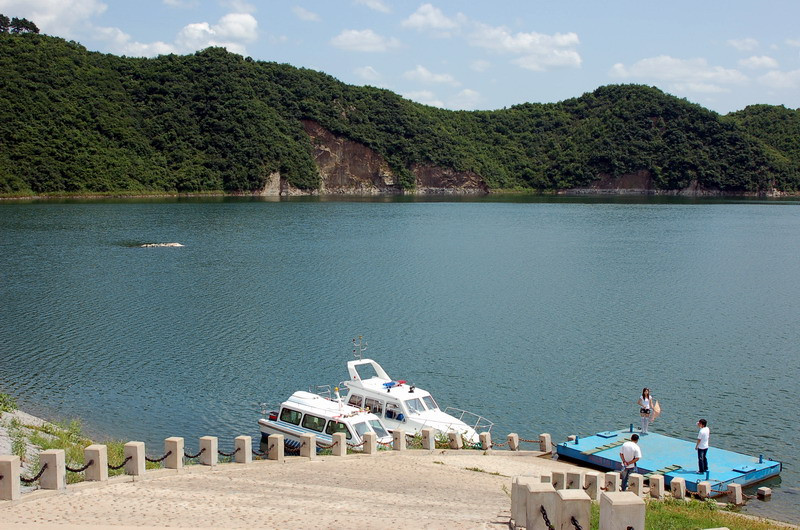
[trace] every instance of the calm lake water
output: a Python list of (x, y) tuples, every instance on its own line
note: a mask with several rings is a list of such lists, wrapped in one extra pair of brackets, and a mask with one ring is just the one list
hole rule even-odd
[[(693, 441), (699, 416), (709, 419), (713, 445), (784, 462), (772, 503), (750, 502), (746, 511), (799, 522), (800, 450), (797, 444), (797, 381), (800, 376), (800, 203), (790, 202), (527, 198), (450, 201), (271, 201), (228, 199), (25, 202), (0, 202), (0, 391), (15, 395), (24, 409), (52, 418), (82, 418), (88, 431), (115, 438), (145, 440), (156, 455), (167, 436), (184, 436), (191, 451), (201, 435), (218, 435), (224, 451), (238, 434), (258, 435), (259, 402), (279, 403), (295, 390), (346, 380), (353, 336), (365, 335), (372, 356), (395, 378), (408, 380), (432, 391), (440, 403), (478, 412), (495, 421), (496, 440), (513, 431), (528, 439), (550, 431), (554, 440), (619, 428), (638, 421), (636, 398), (645, 384), (662, 403), (663, 413), (653, 430)], [(138, 248), (139, 243), (180, 242), (184, 248)]]

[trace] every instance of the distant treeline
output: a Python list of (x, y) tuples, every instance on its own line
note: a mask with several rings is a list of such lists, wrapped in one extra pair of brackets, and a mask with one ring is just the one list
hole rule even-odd
[(369, 146), (385, 157), (406, 190), (415, 186), (410, 167), (419, 162), (481, 175), (491, 189), (564, 189), (588, 186), (597, 179), (647, 171), (658, 189), (680, 189), (690, 185), (727, 192), (800, 189), (800, 111), (778, 106), (758, 105), (724, 116), (647, 86), (607, 85), (580, 97), (553, 104), (524, 104), (496, 111), (448, 111), (411, 102), (387, 90), (347, 85), (325, 74), (288, 65), (251, 60), (214, 47), (186, 56), (168, 55), (150, 59), (121, 57), (91, 52), (75, 42), (38, 34), (38, 30), (0, 33), (0, 193), (21, 195), (42, 193), (252, 191), (262, 188), (268, 175), (277, 170), (289, 183), (305, 190), (319, 187), (319, 179), (301, 119), (313, 119), (334, 133)]

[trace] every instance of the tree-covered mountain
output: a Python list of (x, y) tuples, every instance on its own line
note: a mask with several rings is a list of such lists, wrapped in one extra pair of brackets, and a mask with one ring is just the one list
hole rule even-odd
[(796, 191), (800, 186), (800, 111), (762, 105), (724, 116), (646, 86), (625, 85), (605, 86), (580, 97), (553, 104), (525, 104), (494, 111), (448, 111), (408, 101), (388, 90), (347, 85), (323, 73), (282, 64), (251, 60), (215, 47), (187, 56), (168, 55), (150, 59), (129, 58), (91, 52), (74, 42), (30, 32), (0, 36), (0, 194), (183, 191), (249, 192), (263, 188), (269, 175), (276, 173), (297, 189), (312, 190), (320, 187), (320, 176), (303, 120), (311, 120), (338, 136), (364, 145), (382, 155), (397, 178), (396, 185), (401, 191), (415, 188), (414, 166), (419, 164), (479, 175), (490, 189), (567, 189), (593, 186), (597, 182), (630, 174), (645, 174), (655, 189), (676, 190), (688, 187), (726, 192)]

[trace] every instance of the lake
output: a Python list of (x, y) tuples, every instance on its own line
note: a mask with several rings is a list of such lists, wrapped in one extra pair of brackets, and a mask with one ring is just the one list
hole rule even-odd
[[(798, 405), (796, 381), (800, 375), (800, 203), (793, 201), (699, 200), (628, 198), (493, 197), (452, 200), (375, 199), (371, 200), (261, 200), (247, 198), (0, 201), (0, 392), (12, 393), (27, 411), (50, 418), (81, 418), (90, 433), (127, 440), (143, 440), (158, 454), (166, 436), (184, 436), (190, 452), (202, 435), (219, 435), (221, 450), (229, 450), (236, 435), (258, 436), (259, 403), (277, 404), (294, 391), (345, 380), (354, 337), (364, 335), (370, 356), (380, 362), (391, 376), (430, 390), (440, 403), (476, 412), (494, 421), (493, 437), (501, 442), (510, 431), (529, 439), (549, 431), (555, 440), (638, 424), (637, 396), (648, 385), (664, 410), (652, 430), (694, 441), (697, 418), (707, 417), (715, 446), (784, 462), (772, 503), (750, 502), (745, 511), (800, 523), (800, 453), (793, 413)], [(180, 242), (182, 248), (140, 248), (141, 243)]]

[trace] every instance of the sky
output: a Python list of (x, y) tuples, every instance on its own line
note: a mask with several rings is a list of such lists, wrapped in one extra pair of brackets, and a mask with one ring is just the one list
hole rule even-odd
[(448, 0), (416, 1), (390, 0), (104, 0), (0, 0), (0, 14), (32, 20), (43, 33), (79, 42), (89, 50), (134, 57), (154, 57), (164, 53), (189, 54), (210, 46), (221, 46), (236, 54), (322, 71), (348, 84), (383, 87), (417, 102), (455, 110), (497, 109), (527, 102), (542, 103), (562, 101), (609, 84), (632, 83), (648, 85), (723, 114), (761, 103), (800, 108), (800, 0), (675, 0), (656, 2), (645, 0)]

